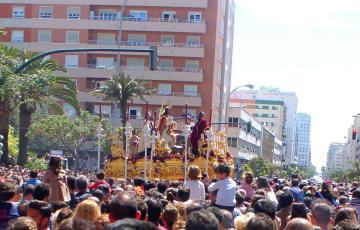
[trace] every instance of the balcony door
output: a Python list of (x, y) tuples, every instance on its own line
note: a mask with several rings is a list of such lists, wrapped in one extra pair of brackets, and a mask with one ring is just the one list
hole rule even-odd
[(114, 67), (114, 58), (104, 57), (98, 57), (96, 60), (96, 68), (99, 69), (113, 69)]

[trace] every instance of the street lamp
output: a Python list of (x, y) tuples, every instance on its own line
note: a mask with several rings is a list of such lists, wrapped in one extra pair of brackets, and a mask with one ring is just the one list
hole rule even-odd
[(254, 85), (250, 84), (244, 84), (246, 85), (242, 85), (238, 86), (231, 91), (227, 98), (225, 108), (225, 119), (227, 119), (228, 115), (228, 113), (229, 101), (233, 93), (234, 93), (240, 89), (240, 88), (244, 88), (253, 89), (254, 87)]
[(96, 130), (97, 134), (98, 146), (98, 150), (97, 169), (100, 170), (100, 163), (101, 147), (101, 138), (104, 137), (104, 133), (103, 135), (104, 129), (103, 130), (102, 125), (100, 121), (99, 124)]

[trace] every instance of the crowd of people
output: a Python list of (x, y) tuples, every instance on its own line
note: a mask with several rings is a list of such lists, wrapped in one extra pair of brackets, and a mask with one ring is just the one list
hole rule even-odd
[(250, 230), (306, 230), (319, 229), (350, 230), (360, 229), (358, 214), (360, 210), (360, 189), (357, 181), (350, 184), (327, 181), (321, 184), (315, 184), (297, 177), (286, 179), (260, 177), (256, 178), (249, 172), (243, 173), (241, 180), (232, 179), (230, 166), (221, 164), (214, 168), (216, 179), (211, 179), (201, 173), (198, 166), (189, 166), (187, 181), (166, 181), (155, 179), (151, 181), (140, 178), (126, 181), (122, 179), (106, 178), (103, 172), (99, 171), (95, 174), (79, 174), (75, 176), (73, 172), (67, 172), (62, 169), (60, 158), (50, 157), (48, 170), (41, 172), (27, 170), (19, 167), (0, 167), (0, 229), (19, 230), (133, 230), (176, 230), (180, 229), (193, 230), (223, 230), (227, 229)]

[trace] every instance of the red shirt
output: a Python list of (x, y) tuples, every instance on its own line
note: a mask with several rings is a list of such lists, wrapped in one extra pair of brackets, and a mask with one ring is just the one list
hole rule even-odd
[(111, 191), (110, 185), (106, 182), (103, 180), (102, 181), (98, 181), (91, 185), (89, 187), (90, 190), (94, 190), (99, 189), (97, 188), (101, 185), (106, 185), (108, 186), (110, 191)]

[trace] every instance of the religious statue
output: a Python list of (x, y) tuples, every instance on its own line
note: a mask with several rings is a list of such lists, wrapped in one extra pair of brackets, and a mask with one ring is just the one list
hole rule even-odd
[(133, 129), (132, 134), (130, 141), (130, 155), (133, 156), (137, 156), (139, 148), (140, 137), (137, 134), (135, 129), (134, 131)]
[(176, 135), (178, 135), (174, 132), (175, 126), (176, 128), (176, 123), (173, 118), (170, 114), (170, 108), (166, 107), (165, 110), (161, 116), (158, 129), (159, 129), (160, 138), (164, 140), (164, 141), (168, 146), (172, 146), (175, 145), (176, 141)]
[(209, 128), (205, 119), (204, 120), (205, 114), (204, 112), (200, 112), (198, 116), (198, 119), (194, 126), (191, 134), (190, 135), (190, 141), (192, 148), (192, 153), (197, 157), (200, 155), (199, 150), (199, 141), (202, 135), (204, 134), (204, 135), (205, 139), (206, 137), (204, 133), (205, 131), (205, 130), (209, 129)]

